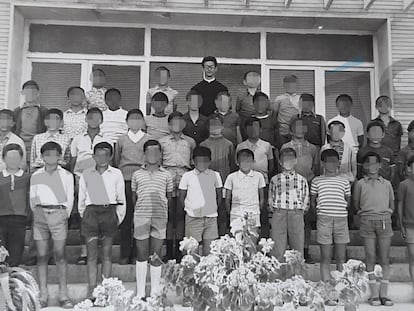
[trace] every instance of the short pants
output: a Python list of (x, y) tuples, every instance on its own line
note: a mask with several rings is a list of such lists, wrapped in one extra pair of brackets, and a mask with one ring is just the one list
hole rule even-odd
[(365, 217), (360, 217), (360, 236), (363, 238), (390, 238), (393, 236), (392, 221), (390, 216), (388, 219), (380, 220), (376, 220), (368, 219)]
[(101, 238), (105, 237), (109, 238), (114, 236), (118, 230), (118, 217), (116, 211), (116, 206), (105, 207), (97, 206), (87, 206), (85, 210), (82, 218), (81, 227), (81, 235), (87, 238), (92, 238), (96, 237)]
[(199, 242), (203, 240), (213, 240), (218, 238), (218, 230), (217, 217), (193, 217), (186, 215), (185, 220), (185, 237), (192, 237)]
[(40, 207), (36, 207), (33, 211), (33, 240), (48, 240), (50, 239), (58, 241), (66, 240), (68, 232), (68, 218), (67, 209), (48, 209)]
[(163, 218), (145, 217), (138, 215), (134, 215), (134, 238), (138, 240), (145, 240), (151, 237), (162, 240), (166, 238), (166, 234), (168, 218)]
[(334, 243), (337, 244), (346, 244), (350, 242), (348, 223), (348, 217), (338, 217), (326, 216), (318, 215), (317, 220), (317, 243), (324, 245), (330, 245)]

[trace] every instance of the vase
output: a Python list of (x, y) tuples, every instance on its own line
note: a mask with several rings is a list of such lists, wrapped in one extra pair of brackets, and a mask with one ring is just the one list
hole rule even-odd
[(358, 309), (358, 307), (356, 303), (345, 303), (344, 307), (344, 311), (357, 311)]

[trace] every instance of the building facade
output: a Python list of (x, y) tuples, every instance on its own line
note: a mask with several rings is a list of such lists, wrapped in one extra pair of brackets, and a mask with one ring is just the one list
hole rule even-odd
[(414, 0), (63, 0), (7, 1), (2, 0), (0, 6), (0, 106), (10, 108), (21, 104), (20, 87), (25, 80), (35, 79), (41, 86), (41, 103), (47, 106), (66, 108), (66, 87), (79, 84), (87, 90), (91, 88), (90, 74), (93, 68), (102, 68), (107, 74), (107, 86), (121, 88), (125, 108), (139, 107), (144, 110), (146, 89), (154, 85), (153, 69), (163, 64), (171, 70), (171, 86), (180, 92), (177, 100), (180, 109), (184, 110), (185, 94), (201, 77), (201, 57), (214, 54), (219, 61), (218, 79), (228, 86), (233, 98), (244, 92), (243, 75), (247, 70), (255, 70), (261, 73), (263, 90), (273, 99), (283, 91), (282, 79), (287, 73), (299, 76), (299, 91), (315, 94), (317, 111), (328, 119), (336, 114), (335, 97), (342, 93), (349, 93), (354, 99), (354, 113), (365, 123), (375, 115), (375, 98), (380, 95), (390, 95), (394, 102), (394, 116), (406, 126), (414, 117)]

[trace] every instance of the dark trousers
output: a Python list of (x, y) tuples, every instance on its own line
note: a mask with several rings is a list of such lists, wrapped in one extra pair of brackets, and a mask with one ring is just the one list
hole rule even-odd
[(9, 251), (9, 256), (6, 260), (11, 267), (19, 266), (22, 262), (22, 258), (24, 249), (25, 239), (25, 229), (27, 220), (25, 216), (15, 216), (12, 215), (8, 216), (0, 216), (0, 240), (4, 247)]
[(120, 226), (120, 230), (121, 238), (120, 244), (121, 258), (131, 258), (133, 254), (132, 255), (133, 247), (133, 226), (134, 206), (132, 200), (131, 181), (125, 181), (126, 206), (126, 215), (123, 221)]

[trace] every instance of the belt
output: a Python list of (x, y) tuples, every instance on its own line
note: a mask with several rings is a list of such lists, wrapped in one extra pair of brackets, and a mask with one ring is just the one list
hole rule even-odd
[(116, 207), (120, 204), (89, 204), (91, 205), (87, 205), (87, 207), (91, 207), (95, 208), (98, 207), (98, 208), (100, 207), (105, 208)]
[(40, 205), (36, 205), (36, 207), (46, 209), (66, 209), (68, 208), (64, 205), (44, 205), (38, 204)]

